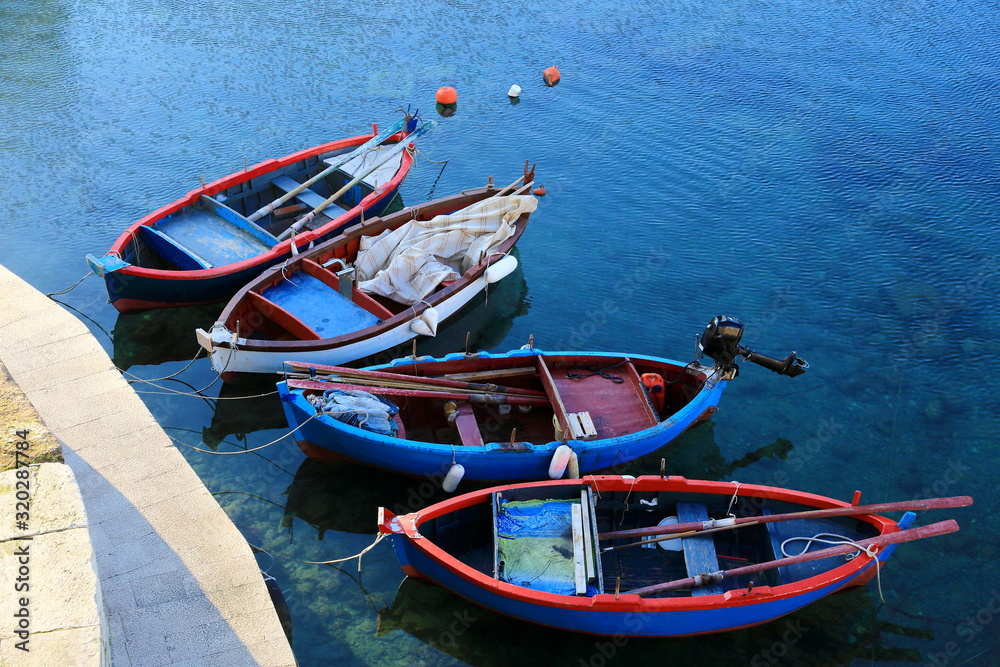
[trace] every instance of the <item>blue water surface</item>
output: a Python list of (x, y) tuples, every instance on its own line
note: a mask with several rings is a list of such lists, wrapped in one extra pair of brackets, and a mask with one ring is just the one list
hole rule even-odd
[[(846, 499), (858, 488), (867, 502), (972, 494), (975, 507), (922, 514), (918, 523), (956, 517), (962, 532), (899, 548), (882, 575), (883, 604), (875, 584), (827, 599), (770, 625), (714, 637), (667, 641), (601, 640), (550, 631), (498, 616), (402, 574), (385, 542), (365, 555), (362, 577), (352, 561), (335, 567), (307, 564), (355, 554), (373, 542), (378, 505), (409, 511), (435, 499), (434, 484), (361, 468), (308, 463), (290, 439), (242, 456), (216, 456), (178, 445), (285, 590), (293, 618), (295, 654), (302, 665), (708, 664), (713, 665), (1000, 665), (997, 486), (1000, 223), (1000, 12), (994, 2), (899, 0), (668, 0), (664, 2), (386, 2), (373, 5), (291, 0), (109, 0), (0, 2), (0, 262), (45, 292), (66, 288), (85, 275), (85, 253), (102, 254), (129, 223), (200, 185), (259, 161), (390, 123), (408, 104), (435, 118), (434, 90), (446, 84), (459, 90), (458, 112), (418, 142), (422, 158), (400, 192), (406, 204), (516, 177), (529, 159), (547, 190), (519, 248), (521, 268), (419, 351), (440, 354), (469, 346), (506, 351), (533, 338), (540, 349), (594, 349), (693, 358), (695, 336), (715, 314), (743, 317), (749, 347), (778, 357), (794, 349), (812, 364), (808, 374), (790, 380), (745, 363), (713, 421), (626, 470), (656, 472), (662, 457), (673, 474), (789, 486)], [(270, 378), (222, 385), (198, 351), (192, 329), (212, 324), (220, 306), (118, 316), (93, 276), (60, 299), (87, 322), (121, 368), (144, 379), (179, 376), (137, 389), (171, 437), (203, 451), (261, 447), (287, 433)], [(563, 82), (547, 89), (540, 72), (558, 65)], [(516, 106), (504, 94), (515, 82), (524, 89)]]

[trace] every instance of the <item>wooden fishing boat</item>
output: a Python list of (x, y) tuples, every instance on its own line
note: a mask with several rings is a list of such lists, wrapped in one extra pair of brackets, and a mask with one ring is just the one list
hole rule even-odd
[[(495, 481), (559, 478), (568, 471), (577, 475), (627, 462), (655, 451), (714, 412), (728, 380), (737, 374), (731, 356), (718, 352), (719, 320), (738, 323), (734, 318), (715, 318), (703, 337), (705, 353), (723, 360), (709, 366), (696, 361), (688, 364), (650, 356), (581, 352), (548, 353), (530, 347), (502, 354), (453, 354), (440, 359), (399, 359), (387, 365), (363, 369), (326, 367), (311, 363), (288, 362), (289, 377), (278, 385), (285, 414), (299, 444), (308, 456), (321, 459), (347, 458), (405, 474), (445, 477), (445, 489), (451, 491), (460, 479)], [(376, 414), (368, 415), (358, 427), (337, 418), (350, 419), (350, 413), (330, 408), (328, 394), (338, 390), (361, 390), (375, 394), (399, 405), (387, 427), (376, 433)], [(807, 364), (793, 355), (781, 362), (744, 350), (755, 362), (779, 364), (785, 375), (801, 374)]]
[[(965, 497), (858, 506), (859, 491), (851, 504), (809, 493), (767, 486), (666, 477), (588, 476), (581, 480), (558, 480), (489, 488), (458, 496), (400, 517), (381, 507), (378, 520), (379, 532), (391, 537), (400, 566), (407, 575), (427, 579), (479, 605), (510, 616), (554, 628), (599, 635), (672, 637), (733, 630), (771, 621), (844, 588), (866, 583), (899, 543), (955, 531), (959, 526), (952, 520), (910, 529), (916, 509), (969, 506), (973, 499)], [(877, 513), (892, 511), (906, 511), (898, 523)]]
[(264, 269), (287, 258), (299, 250), (328, 239), (365, 218), (380, 215), (390, 203), (413, 164), (412, 150), (406, 144), (433, 127), (433, 120), (417, 127), (417, 118), (405, 118), (380, 133), (375, 125), (371, 134), (342, 139), (263, 162), (203, 186), (133, 223), (113, 244), (104, 257), (86, 256), (91, 270), (104, 278), (111, 303), (120, 311), (208, 303), (227, 299)]
[(344, 363), (376, 354), (420, 336), (435, 336), (438, 324), (450, 318), (478, 294), (517, 269), (517, 260), (510, 252), (521, 237), (537, 202), (529, 193), (534, 171), (526, 169), (525, 174), (505, 189), (490, 185), (408, 208), (380, 218), (370, 219), (338, 236), (271, 269), (247, 284), (232, 298), (209, 331), (198, 330), (198, 340), (210, 354), (214, 369), (226, 377), (236, 374), (280, 372), (287, 359), (329, 364)]

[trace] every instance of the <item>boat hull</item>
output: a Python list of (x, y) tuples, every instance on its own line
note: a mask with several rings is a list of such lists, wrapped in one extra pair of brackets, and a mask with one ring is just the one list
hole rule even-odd
[[(505, 442), (487, 442), (481, 446), (456, 446), (406, 440), (377, 434), (345, 424), (327, 416), (315, 417), (316, 411), (301, 392), (289, 391), (286, 383), (279, 383), (283, 409), (301, 448), (309, 457), (332, 460), (347, 459), (405, 474), (435, 478), (442, 478), (455, 462), (465, 467), (464, 479), (486, 481), (509, 481), (547, 478), (553, 455), (562, 442), (554, 441), (539, 445), (519, 443), (519, 448), (513, 449)], [(577, 455), (581, 473), (610, 468), (648, 454), (667, 444), (697, 422), (719, 403), (726, 381), (710, 382), (682, 409), (650, 428), (620, 437), (588, 441), (574, 441), (573, 450)], [(481, 357), (523, 357), (569, 355), (584, 357), (625, 357), (600, 353), (545, 353), (539, 350), (519, 350), (501, 355), (479, 353)], [(671, 363), (683, 368), (683, 363), (629, 354), (630, 359)], [(448, 355), (444, 360), (463, 359), (463, 354)], [(498, 422), (496, 431), (498, 438), (506, 435)], [(391, 364), (377, 368), (393, 368)]]
[(123, 262), (116, 267), (114, 257), (127, 257), (129, 248), (143, 226), (152, 227), (164, 219), (199, 205), (202, 199), (280, 171), (296, 163), (332, 151), (347, 150), (360, 145), (373, 137), (375, 133), (339, 140), (297, 152), (276, 160), (268, 160), (210, 183), (188, 193), (183, 197), (151, 213), (130, 226), (112, 245), (106, 256), (99, 260), (88, 258), (92, 270), (104, 278), (110, 302), (121, 312), (145, 309), (196, 305), (226, 300), (266, 269), (293, 256), (293, 243), (297, 251), (332, 238), (364, 219), (381, 215), (389, 206), (413, 164), (413, 157), (408, 150), (404, 151), (396, 175), (385, 184), (377, 188), (351, 209), (345, 210), (320, 228), (299, 234), (297, 238), (280, 242), (265, 252), (240, 261), (204, 269), (182, 270), (156, 269)]
[(638, 596), (621, 596), (616, 602), (613, 595), (601, 595), (588, 599), (594, 602), (592, 608), (569, 608), (511, 597), (470, 580), (419, 550), (409, 538), (397, 534), (391, 536), (395, 553), (403, 569), (408, 575), (426, 579), (449, 590), (473, 603), (511, 617), (558, 629), (595, 635), (615, 635), (639, 637), (679, 637), (735, 630), (769, 622), (796, 611), (844, 588), (864, 583), (875, 570), (873, 564), (853, 575), (814, 589), (786, 595), (772, 595), (765, 592), (747, 596), (714, 596), (729, 598), (718, 602), (697, 598), (702, 604), (667, 610), (659, 610), (644, 604)]
[[(730, 589), (720, 593), (675, 597), (643, 597), (629, 592), (573, 595), (551, 593), (502, 581), (457, 559), (421, 533), (422, 528), (435, 534), (435, 528), (427, 527), (441, 517), (469, 516), (471, 509), (491, 502), (495, 492), (506, 498), (522, 490), (588, 485), (598, 497), (609, 497), (613, 494), (662, 494), (664, 498), (713, 495), (724, 500), (735, 492), (746, 503), (788, 502), (814, 509), (849, 507), (848, 503), (812, 494), (768, 486), (647, 476), (635, 478), (608, 475), (492, 488), (464, 494), (404, 516), (396, 516), (384, 509), (380, 510), (379, 531), (391, 537), (397, 558), (405, 574), (433, 582), (479, 605), (511, 617), (559, 629), (595, 635), (649, 637), (679, 637), (734, 630), (766, 623), (791, 613), (847, 587), (862, 585), (876, 572), (876, 561), (883, 564), (893, 553), (895, 544), (882, 548), (874, 559), (861, 553), (856, 558), (833, 563), (827, 570), (786, 584)], [(854, 516), (877, 534), (893, 533), (910, 524), (913, 514), (899, 524), (878, 515)]]

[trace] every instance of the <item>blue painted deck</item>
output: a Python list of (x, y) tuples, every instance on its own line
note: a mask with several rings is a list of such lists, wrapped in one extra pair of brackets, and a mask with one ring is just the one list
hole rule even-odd
[(301, 271), (297, 271), (281, 282), (264, 290), (262, 296), (293, 314), (323, 338), (331, 338), (360, 330), (379, 323), (378, 317), (350, 301), (321, 281)]
[(224, 266), (255, 257), (270, 250), (270, 247), (247, 232), (239, 229), (215, 213), (198, 207), (190, 206), (156, 223), (156, 230), (172, 239), (214, 267)]

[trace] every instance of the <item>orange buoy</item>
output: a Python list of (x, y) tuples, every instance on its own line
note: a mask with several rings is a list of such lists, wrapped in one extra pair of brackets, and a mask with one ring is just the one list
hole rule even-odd
[(665, 388), (665, 384), (663, 378), (659, 374), (653, 373), (645, 373), (641, 375), (641, 379), (646, 389), (648, 394), (658, 413), (661, 414), (666, 403)]
[(455, 88), (451, 87), (440, 87), (436, 93), (436, 102), (443, 105), (454, 105), (457, 101), (457, 92)]
[(546, 85), (550, 87), (556, 85), (560, 81), (561, 75), (557, 67), (552, 66), (544, 70), (543, 75)]
[(535, 196), (539, 196), (540, 197), (544, 196), (548, 193), (547, 192), (544, 186), (540, 186), (535, 188), (532, 192)]

